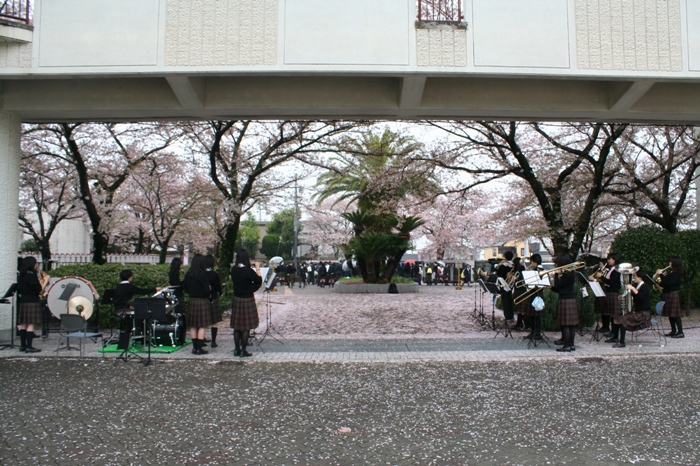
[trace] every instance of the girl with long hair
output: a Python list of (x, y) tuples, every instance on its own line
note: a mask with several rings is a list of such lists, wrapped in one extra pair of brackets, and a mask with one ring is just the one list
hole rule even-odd
[(230, 327), (234, 329), (233, 335), (235, 348), (234, 356), (247, 357), (253, 356), (246, 350), (250, 331), (258, 327), (259, 319), (254, 293), (262, 286), (262, 279), (258, 271), (252, 269), (248, 252), (244, 249), (240, 249), (237, 253), (235, 262), (231, 270), (231, 277), (233, 284), (233, 300)]

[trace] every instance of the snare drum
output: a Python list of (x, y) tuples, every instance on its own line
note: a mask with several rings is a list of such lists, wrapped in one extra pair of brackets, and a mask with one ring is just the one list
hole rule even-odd
[[(74, 276), (67, 276), (57, 280), (51, 285), (46, 294), (46, 299), (47, 305), (52, 315), (60, 319), (60, 315), (68, 312), (68, 302), (71, 298), (79, 296), (87, 298), (92, 305), (98, 301), (99, 296), (92, 283), (82, 278)], [(94, 306), (86, 306), (85, 311), (81, 314), (87, 321), (92, 315)]]

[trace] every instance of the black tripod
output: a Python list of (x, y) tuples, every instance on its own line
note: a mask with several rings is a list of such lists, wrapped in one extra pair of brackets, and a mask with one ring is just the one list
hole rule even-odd
[[(284, 338), (282, 334), (274, 328), (272, 323), (271, 310), (272, 301), (270, 299), (270, 291), (274, 286), (274, 275), (273, 273), (272, 286), (265, 285), (264, 292), (266, 312), (266, 327), (263, 333), (261, 334), (259, 342), (258, 342), (256, 334), (255, 339), (259, 348), (261, 343), (268, 337), (281, 344), (284, 344), (279, 338)], [(278, 338), (273, 334), (277, 334)], [(275, 304), (282, 304), (280, 303), (273, 303)]]
[[(478, 282), (481, 288), (480, 301), (480, 305), (477, 313), (476, 304), (476, 295), (475, 298), (475, 314), (474, 316), (477, 324), (483, 328), (481, 329), (486, 328), (490, 326), (490, 323), (484, 312), (484, 306), (483, 304), (484, 294), (490, 294), (490, 292), (483, 280), (479, 279)], [(478, 290), (475, 287), (475, 296)]]
[(164, 298), (138, 298), (134, 300), (134, 316), (135, 320), (143, 320), (144, 324), (144, 338), (148, 348), (147, 357), (140, 361), (145, 367), (153, 363), (162, 363), (164, 361), (152, 359), (151, 354), (152, 340), (154, 336), (152, 331), (154, 322), (161, 321), (163, 322), (167, 320), (166, 311), (167, 300)]
[[(14, 339), (16, 330), (16, 302), (15, 297), (18, 287), (17, 283), (13, 283), (6, 292), (4, 296), (0, 300), (0, 304), (11, 304), (11, 318), (10, 341), (6, 343), (0, 345), (0, 351), (9, 348), (14, 348)], [(12, 299), (10, 302), (10, 296)]]

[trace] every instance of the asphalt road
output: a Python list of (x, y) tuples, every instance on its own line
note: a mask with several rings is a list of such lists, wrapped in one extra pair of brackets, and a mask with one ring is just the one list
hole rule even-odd
[(4, 465), (281, 464), (327, 465), (506, 464), (700, 464), (700, 383), (700, 357), (691, 354), (603, 358), (599, 357), (496, 361), (361, 363), (258, 362), (186, 360), (168, 360), (163, 364), (145, 367), (135, 362), (115, 364), (112, 359), (6, 358), (0, 360), (2, 439), (0, 446), (0, 463)]

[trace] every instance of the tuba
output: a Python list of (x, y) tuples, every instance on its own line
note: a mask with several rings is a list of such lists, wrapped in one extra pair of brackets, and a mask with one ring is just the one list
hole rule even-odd
[(622, 313), (623, 315), (632, 311), (632, 296), (628, 289), (627, 291), (626, 285), (631, 284), (633, 275), (639, 270), (639, 266), (633, 266), (629, 263), (623, 263), (618, 266), (618, 270), (621, 275), (622, 287), (620, 296)]

